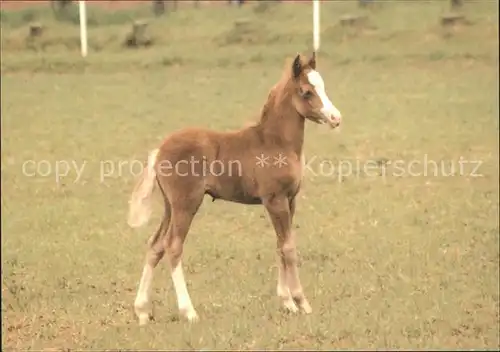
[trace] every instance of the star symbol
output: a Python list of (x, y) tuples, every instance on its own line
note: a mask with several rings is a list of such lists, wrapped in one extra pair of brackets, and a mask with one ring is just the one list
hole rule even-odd
[(287, 157), (284, 155), (280, 153), (279, 153), (277, 157), (274, 157), (274, 161), (273, 165), (277, 165), (280, 168), (287, 165)]
[(267, 166), (269, 162), (268, 161), (269, 157), (264, 155), (264, 154), (259, 155), (261, 156), (256, 156), (257, 161), (256, 164), (257, 166), (262, 167)]

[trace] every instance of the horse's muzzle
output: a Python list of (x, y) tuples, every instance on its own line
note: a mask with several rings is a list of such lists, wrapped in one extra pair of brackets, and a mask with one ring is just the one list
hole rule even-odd
[(340, 114), (340, 113), (333, 116), (330, 116), (327, 121), (325, 121), (331, 128), (335, 128), (339, 126), (340, 126), (342, 118)]

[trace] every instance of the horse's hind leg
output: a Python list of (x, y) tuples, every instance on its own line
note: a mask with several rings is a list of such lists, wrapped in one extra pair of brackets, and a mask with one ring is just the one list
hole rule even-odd
[(195, 195), (193, 193), (188, 197), (179, 197), (177, 201), (173, 202), (171, 223), (166, 238), (166, 248), (171, 269), (171, 275), (175, 291), (180, 314), (187, 318), (189, 322), (194, 322), (198, 320), (198, 316), (194, 308), (186, 285), (182, 264), (182, 257), (184, 241), (187, 235), (193, 219), (200, 206), (203, 199), (203, 191)]
[(164, 217), (157, 232), (149, 239), (148, 243), (149, 247), (146, 256), (145, 264), (143, 270), (134, 304), (135, 312), (139, 320), (139, 325), (145, 325), (152, 317), (151, 305), (150, 299), (153, 274), (154, 269), (163, 257), (165, 252), (164, 240), (164, 236), (168, 228), (170, 220), (170, 206), (167, 200), (165, 202), (165, 212)]

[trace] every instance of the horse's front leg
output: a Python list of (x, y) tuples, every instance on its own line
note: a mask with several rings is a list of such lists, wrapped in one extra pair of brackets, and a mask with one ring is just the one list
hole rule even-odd
[(310, 313), (312, 310), (309, 303), (304, 294), (300, 280), (297, 265), (297, 255), (294, 234), (292, 230), (292, 221), (295, 210), (295, 199), (290, 200), (286, 197), (275, 197), (265, 200), (264, 204), (269, 214), (277, 236), (278, 268), (278, 274), (277, 295), (281, 298), (286, 309), (292, 312), (296, 312), (297, 308), (296, 303), (305, 313)]

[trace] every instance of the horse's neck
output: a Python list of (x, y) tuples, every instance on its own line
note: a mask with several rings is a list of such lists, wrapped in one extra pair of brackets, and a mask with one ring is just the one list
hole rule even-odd
[(259, 125), (265, 142), (271, 144), (287, 149), (291, 149), (295, 153), (300, 156), (302, 152), (304, 137), (304, 131), (305, 123), (304, 118), (300, 116), (291, 103), (291, 96), (279, 95), (272, 95), (264, 107)]

